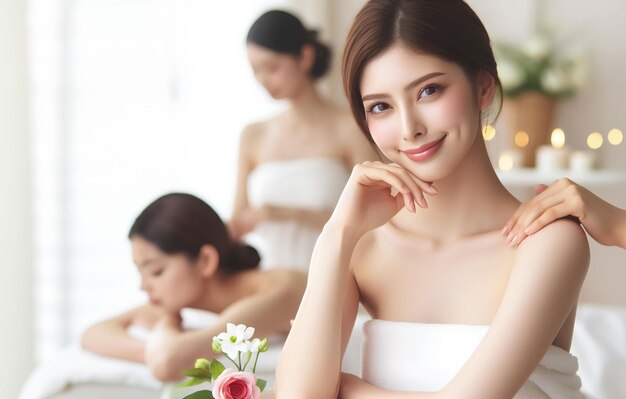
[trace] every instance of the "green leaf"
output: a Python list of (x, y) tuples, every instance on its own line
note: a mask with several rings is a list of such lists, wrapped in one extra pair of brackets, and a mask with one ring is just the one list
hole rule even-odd
[(264, 390), (267, 384), (267, 381), (263, 379), (258, 378), (256, 382), (256, 386), (260, 388), (261, 392)]
[(206, 390), (201, 390), (203, 391), (198, 391), (184, 397), (183, 399), (214, 399), (214, 397), (211, 392), (212, 391)]
[(212, 377), (212, 374), (207, 370), (203, 368), (194, 368), (184, 371), (184, 375), (194, 378), (203, 379), (210, 381)]
[(178, 384), (176, 385), (179, 387), (188, 387), (198, 385), (207, 381), (206, 379), (195, 378), (191, 378)]
[(216, 359), (212, 359), (209, 369), (210, 371), (210, 375), (213, 379), (217, 379), (225, 369), (224, 365)]

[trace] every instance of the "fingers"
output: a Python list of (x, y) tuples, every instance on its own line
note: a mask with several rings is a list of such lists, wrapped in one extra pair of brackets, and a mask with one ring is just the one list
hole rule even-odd
[(431, 184), (420, 180), (411, 174), (401, 166), (394, 164), (386, 164), (379, 162), (366, 162), (362, 166), (369, 167), (374, 174), (369, 175), (370, 180), (380, 179), (395, 189), (404, 198), (404, 206), (412, 212), (416, 212), (415, 203), (423, 208), (427, 208), (428, 204), (423, 193), (426, 192), (431, 195), (436, 195), (438, 192), (435, 187)]
[(537, 184), (535, 187), (535, 192), (537, 195), (540, 194), (548, 188), (548, 186), (544, 184)]
[(516, 235), (516, 239), (511, 241), (510, 246), (518, 246), (524, 239), (540, 230), (549, 224), (558, 219), (566, 217), (571, 214), (571, 210), (567, 203), (564, 202), (548, 209), (533, 221), (527, 228)]
[[(519, 224), (521, 218), (529, 218), (528, 209), (536, 209), (534, 213), (535, 217), (544, 212), (547, 208), (565, 200), (565, 193), (569, 186), (576, 185), (570, 179), (559, 179), (549, 186), (540, 184), (535, 187), (537, 194), (534, 198), (522, 204), (511, 217), (504, 227), (501, 232), (502, 236), (507, 236), (507, 242), (512, 239), (512, 233)], [(525, 228), (534, 220), (526, 220)], [(540, 210), (535, 208), (539, 206)]]
[[(553, 207), (562, 203), (566, 200), (561, 193), (556, 193), (558, 194), (542, 198), (536, 198), (526, 204), (522, 204), (519, 209), (520, 211), (516, 219), (515, 223), (510, 229), (510, 231), (507, 235), (506, 242), (511, 245), (515, 245), (516, 237), (521, 238), (527, 228), (539, 217)], [(522, 242), (517, 239), (517, 243)]]
[(576, 198), (571, 198), (547, 210), (528, 226), (523, 232), (527, 235), (532, 235), (555, 220), (562, 218), (568, 218), (580, 224), (580, 220), (574, 215), (576, 208)]

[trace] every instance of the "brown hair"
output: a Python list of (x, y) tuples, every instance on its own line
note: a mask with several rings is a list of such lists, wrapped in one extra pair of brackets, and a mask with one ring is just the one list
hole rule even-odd
[(196, 259), (203, 245), (209, 244), (215, 247), (220, 257), (219, 272), (230, 273), (257, 267), (260, 261), (259, 253), (252, 247), (241, 242), (232, 240), (229, 235), (226, 226), (216, 212), (204, 201), (190, 194), (180, 193), (171, 193), (158, 198), (144, 209), (134, 222), (129, 232), (128, 237), (138, 236), (155, 245), (163, 252), (169, 254), (185, 253), (190, 259)]
[[(415, 51), (436, 56), (458, 65), (462, 68), (473, 86), (477, 72), (484, 71), (494, 77), (500, 96), (502, 89), (497, 72), (497, 67), (487, 31), (474, 11), (462, 0), (369, 0), (356, 16), (347, 37), (343, 59), (343, 79), (344, 89), (357, 124), (369, 140), (372, 141), (367, 125), (365, 113), (361, 98), (360, 83), (364, 68), (369, 62), (394, 44), (399, 42)], [(500, 112), (500, 103), (495, 116)]]

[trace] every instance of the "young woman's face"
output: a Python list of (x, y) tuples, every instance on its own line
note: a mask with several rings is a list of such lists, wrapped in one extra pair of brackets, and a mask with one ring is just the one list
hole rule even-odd
[(302, 68), (297, 57), (292, 55), (279, 53), (251, 43), (248, 43), (247, 48), (248, 58), (255, 77), (274, 99), (283, 99), (292, 97), (297, 91), (305, 79), (308, 79), (307, 71)]
[(402, 165), (423, 181), (437, 181), (450, 174), (459, 164), (471, 148), (477, 136), (479, 125), (477, 100), (473, 98), (473, 91), (470, 83), (462, 68), (435, 56), (418, 53), (402, 45), (394, 45), (369, 63), (364, 69), (360, 87), (368, 126), (374, 141), (390, 161)]
[(194, 303), (201, 294), (203, 278), (195, 264), (184, 254), (169, 255), (162, 252), (158, 247), (139, 236), (133, 236), (131, 239), (132, 255), (141, 277), (141, 289), (147, 293), (151, 304), (160, 307), (169, 312), (175, 312)]

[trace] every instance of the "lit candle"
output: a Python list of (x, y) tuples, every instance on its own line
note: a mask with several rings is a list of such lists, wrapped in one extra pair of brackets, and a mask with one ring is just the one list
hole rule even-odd
[(616, 146), (621, 144), (623, 140), (623, 134), (621, 130), (616, 128), (610, 130), (607, 136), (609, 143)]
[(565, 134), (563, 130), (559, 128), (553, 130), (551, 137), (551, 145), (542, 145), (537, 149), (536, 160), (537, 169), (546, 171), (553, 170), (560, 170), (566, 168), (568, 152), (565, 146)]
[(509, 149), (511, 150), (506, 150), (502, 152), (499, 158), (498, 165), (499, 169), (503, 171), (509, 171), (513, 169), (518, 168), (523, 166), (523, 155), (519, 150), (515, 149)]
[(587, 144), (590, 150), (575, 151), (570, 158), (570, 170), (577, 172), (586, 172), (596, 168), (598, 163), (598, 157), (597, 150), (603, 145), (603, 136), (598, 132), (592, 132), (587, 138)]

